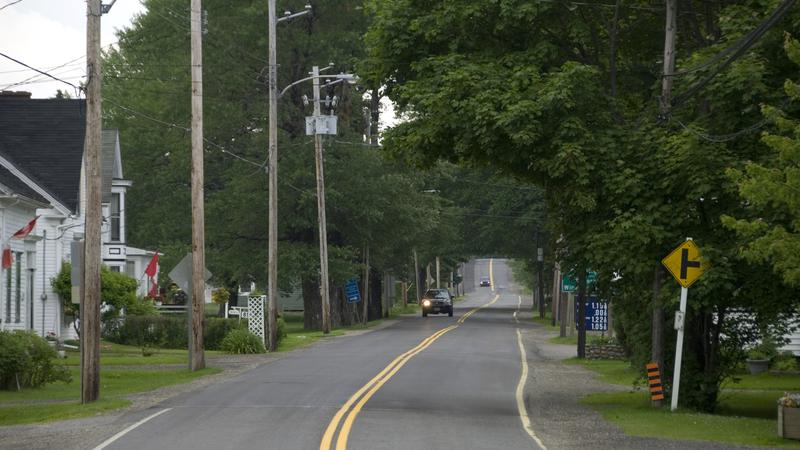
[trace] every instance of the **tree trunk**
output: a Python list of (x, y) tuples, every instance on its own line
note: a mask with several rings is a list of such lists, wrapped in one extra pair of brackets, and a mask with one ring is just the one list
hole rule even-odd
[(303, 278), (301, 282), (304, 308), (304, 330), (320, 330), (322, 326), (321, 305), (320, 285), (317, 279), (313, 278)]

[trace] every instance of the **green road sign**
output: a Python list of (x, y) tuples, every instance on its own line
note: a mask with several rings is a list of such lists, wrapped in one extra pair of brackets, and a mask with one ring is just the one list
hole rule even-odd
[[(578, 285), (577, 276), (574, 275), (574, 273), (569, 273), (562, 276), (562, 281), (561, 292), (576, 292), (578, 289)], [(590, 287), (596, 283), (597, 277), (597, 273), (593, 271), (589, 271), (587, 279), (587, 286)]]

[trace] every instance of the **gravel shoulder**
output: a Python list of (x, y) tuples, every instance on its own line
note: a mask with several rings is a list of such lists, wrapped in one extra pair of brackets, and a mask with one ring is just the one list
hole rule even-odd
[(652, 438), (633, 437), (625, 435), (620, 428), (606, 421), (590, 407), (580, 403), (581, 398), (590, 393), (626, 390), (624, 386), (612, 385), (599, 381), (594, 374), (581, 366), (562, 364), (562, 360), (575, 356), (575, 347), (568, 345), (551, 344), (547, 340), (555, 335), (542, 326), (526, 321), (528, 325), (521, 328), (530, 371), (525, 388), (525, 399), (533, 428), (549, 450), (560, 449), (713, 449), (736, 449), (753, 448), (703, 441), (683, 441)]

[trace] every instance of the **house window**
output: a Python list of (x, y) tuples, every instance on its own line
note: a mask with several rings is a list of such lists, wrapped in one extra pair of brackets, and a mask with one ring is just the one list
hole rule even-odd
[(119, 266), (111, 266), (109, 267), (111, 271), (112, 272), (118, 273), (121, 272), (121, 267)]
[(111, 241), (114, 242), (121, 242), (121, 195), (118, 193), (112, 193), (110, 209)]
[(133, 278), (137, 278), (136, 273), (135, 265), (135, 261), (126, 261), (126, 274), (131, 277)]
[(21, 323), (21, 260), (22, 252), (15, 252), (15, 258), (16, 260), (14, 265), (16, 273), (15, 294), (15, 323)]

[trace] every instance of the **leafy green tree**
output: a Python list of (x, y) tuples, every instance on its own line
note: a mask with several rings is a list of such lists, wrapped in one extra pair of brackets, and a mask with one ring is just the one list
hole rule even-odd
[[(761, 138), (774, 154), (763, 163), (749, 162), (743, 170), (730, 170), (729, 174), (738, 184), (739, 192), (748, 205), (748, 215), (754, 218), (736, 220), (728, 216), (724, 222), (748, 240), (742, 251), (744, 258), (757, 263), (769, 263), (785, 283), (800, 287), (800, 206), (798, 193), (800, 189), (800, 146), (797, 139), (800, 122), (778, 107), (764, 105), (763, 112), (768, 120), (776, 125), (776, 133), (767, 133)], [(787, 36), (785, 43), (786, 52), (791, 61), (800, 66), (800, 42)], [(784, 86), (785, 93), (792, 103), (800, 101), (800, 85), (788, 78)]]

